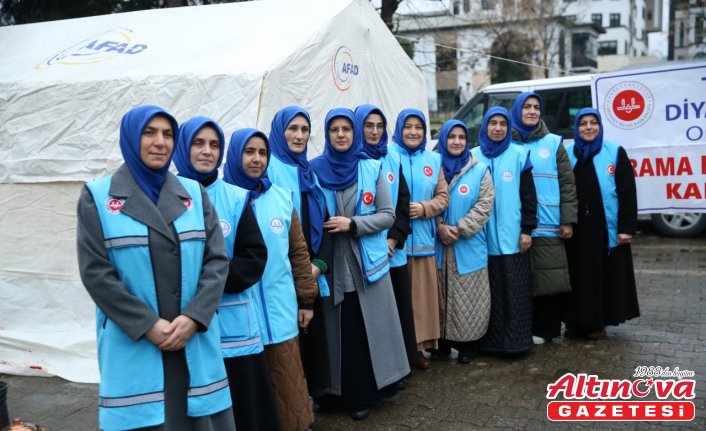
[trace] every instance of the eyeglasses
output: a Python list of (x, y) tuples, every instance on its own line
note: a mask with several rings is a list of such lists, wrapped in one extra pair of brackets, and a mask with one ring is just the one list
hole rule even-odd
[(376, 129), (382, 131), (384, 130), (384, 124), (382, 123), (375, 124), (373, 123), (364, 123), (364, 129), (367, 131), (372, 131)]

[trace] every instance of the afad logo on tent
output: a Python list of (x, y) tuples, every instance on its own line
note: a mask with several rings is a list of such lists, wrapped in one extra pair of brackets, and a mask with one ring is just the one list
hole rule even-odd
[(345, 92), (351, 87), (354, 77), (359, 74), (359, 66), (354, 62), (351, 50), (345, 46), (340, 46), (337, 50), (332, 60), (331, 68), (334, 82), (335, 85), (340, 91)]
[(648, 121), (652, 114), (654, 109), (654, 98), (649, 88), (639, 82), (633, 81), (626, 81), (615, 85), (607, 92), (602, 111), (609, 122), (620, 129), (629, 130), (641, 127)]
[(35, 69), (41, 70), (57, 64), (73, 66), (91, 64), (97, 63), (109, 60), (119, 55), (133, 55), (141, 53), (147, 49), (148, 45), (133, 41), (133, 30), (118, 27), (107, 31), (105, 33), (84, 40), (35, 65)]

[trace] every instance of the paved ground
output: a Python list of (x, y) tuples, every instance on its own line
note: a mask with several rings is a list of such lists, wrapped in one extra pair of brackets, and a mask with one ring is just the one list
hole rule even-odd
[[(560, 339), (551, 344), (539, 346), (523, 358), (511, 360), (493, 357), (482, 357), (467, 365), (458, 365), (452, 362), (435, 363), (429, 372), (416, 372), (407, 382), (407, 388), (394, 398), (379, 405), (365, 422), (353, 422), (341, 411), (318, 416), (317, 430), (433, 430), (446, 431), (479, 430), (611, 429), (618, 430), (704, 430), (706, 426), (706, 236), (694, 239), (668, 239), (659, 237), (645, 225), (643, 231), (634, 242), (634, 258), (642, 316), (616, 328), (608, 328), (608, 338), (598, 341)], [(659, 366), (694, 371), (696, 383), (696, 419), (691, 422), (602, 422), (552, 423), (546, 419), (546, 387), (566, 372), (596, 374), (603, 379), (631, 379), (637, 366)], [(0, 376), (9, 385), (8, 400), (10, 415), (47, 426), (51, 430), (91, 431), (96, 429), (96, 385), (70, 383), (58, 378), (39, 378)]]

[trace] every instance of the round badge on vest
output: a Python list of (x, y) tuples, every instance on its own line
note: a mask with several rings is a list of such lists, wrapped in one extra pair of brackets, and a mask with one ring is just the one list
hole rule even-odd
[(425, 175), (428, 177), (431, 177), (433, 174), (433, 169), (429, 166), (424, 166), (423, 170)]
[(180, 199), (187, 210), (192, 210), (193, 208), (193, 203), (192, 199), (188, 198), (184, 199)]
[(539, 149), (538, 154), (540, 158), (545, 159), (549, 158), (550, 156), (550, 152), (548, 148), (544, 147), (543, 147)]
[(388, 172), (386, 175), (388, 182), (392, 184), (395, 180), (395, 177), (393, 173), (392, 172)]
[(615, 174), (615, 165), (613, 164), (609, 164), (606, 169), (608, 174), (612, 176)]
[(511, 182), (513, 179), (513, 175), (511, 171), (504, 171), (502, 174), (502, 178), (504, 182)]
[(469, 190), (469, 189), (468, 185), (464, 184), (461, 184), (458, 190), (460, 195), (464, 196), (468, 194)]
[(120, 213), (123, 206), (123, 200), (117, 198), (109, 197), (106, 201), (106, 207), (108, 212), (112, 214), (116, 214)]
[(270, 227), (272, 231), (273, 232), (278, 235), (282, 233), (284, 230), (284, 225), (283, 221), (279, 218), (273, 218), (270, 223)]
[(368, 206), (372, 203), (374, 199), (374, 195), (370, 192), (364, 192), (362, 196), (362, 201), (364, 205)]
[(224, 220), (219, 220), (219, 222), (224, 238), (229, 236), (231, 232), (231, 225), (228, 221)]

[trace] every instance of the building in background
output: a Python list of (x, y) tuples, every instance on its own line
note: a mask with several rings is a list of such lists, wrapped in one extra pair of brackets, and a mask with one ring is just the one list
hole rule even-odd
[(673, 49), (673, 60), (706, 60), (706, 44), (704, 39), (706, 16), (706, 1), (702, 0), (673, 0), (674, 25), (670, 36)]

